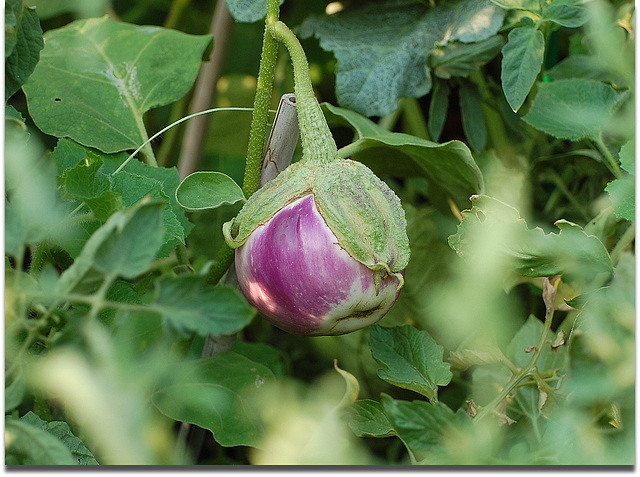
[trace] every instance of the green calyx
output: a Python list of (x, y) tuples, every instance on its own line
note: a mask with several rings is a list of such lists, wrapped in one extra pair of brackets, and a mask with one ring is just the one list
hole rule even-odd
[(328, 226), (337, 237), (339, 245), (356, 260), (376, 272), (376, 282), (388, 275), (396, 275), (403, 284), (401, 272), (406, 268), (410, 255), (409, 241), (406, 232), (406, 221), (404, 211), (396, 194), (364, 164), (347, 159), (337, 159), (327, 163), (321, 163), (303, 160), (290, 166), (275, 179), (267, 184), (249, 199), (236, 218), (224, 224), (223, 231), (227, 244), (234, 249), (243, 245), (253, 231), (273, 217), (283, 207), (306, 195), (313, 194), (317, 208)]

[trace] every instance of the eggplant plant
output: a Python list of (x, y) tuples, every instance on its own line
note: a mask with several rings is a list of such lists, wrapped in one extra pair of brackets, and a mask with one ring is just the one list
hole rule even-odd
[(281, 22), (267, 22), (267, 31), (287, 44), (293, 60), (296, 99), (302, 145), (302, 160), (288, 168), (249, 198), (236, 218), (225, 224), (223, 229), (227, 244), (236, 250), (235, 263), (239, 284), (245, 296), (265, 317), (284, 330), (303, 335), (339, 335), (363, 328), (380, 320), (395, 302), (404, 283), (403, 274), (410, 256), (404, 211), (396, 194), (368, 168), (361, 163), (339, 157), (336, 145), (313, 91), (306, 57), (295, 35)]
[[(348, 2), (262, 0), (134, 1), (6, 0), (5, 19), (5, 464), (10, 465), (548, 465), (633, 465), (635, 456), (635, 40), (635, 6), (631, 1), (391, 0)], [(278, 123), (277, 98), (295, 92), (299, 143), (290, 165), (271, 180), (260, 174)]]

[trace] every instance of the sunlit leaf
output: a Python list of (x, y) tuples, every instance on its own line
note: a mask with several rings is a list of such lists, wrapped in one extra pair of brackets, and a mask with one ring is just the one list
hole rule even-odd
[(97, 148), (108, 153), (137, 148), (147, 137), (142, 117), (146, 111), (175, 101), (184, 95), (192, 85), (199, 70), (203, 53), (211, 45), (211, 35), (195, 36), (153, 26), (137, 26), (111, 20), (106, 17), (76, 21), (62, 28), (48, 31), (45, 36), (46, 44), (37, 67), (24, 88), (33, 120), (42, 131), (58, 137), (70, 137), (84, 145)]

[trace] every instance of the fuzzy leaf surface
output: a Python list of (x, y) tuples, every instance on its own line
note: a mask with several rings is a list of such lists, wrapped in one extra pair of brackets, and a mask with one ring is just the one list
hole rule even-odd
[(398, 99), (405, 97), (421, 97), (431, 90), (431, 81), (427, 58), (436, 45), (456, 40), (467, 44), (484, 40), (495, 34), (501, 26), (505, 12), (486, 0), (460, 0), (430, 8), (422, 2), (409, 0), (387, 0), (333, 16), (311, 16), (302, 26), (301, 37), (317, 36), (323, 49), (333, 52), (337, 60), (336, 75), (336, 92), (339, 104), (367, 116), (384, 115), (396, 110)]

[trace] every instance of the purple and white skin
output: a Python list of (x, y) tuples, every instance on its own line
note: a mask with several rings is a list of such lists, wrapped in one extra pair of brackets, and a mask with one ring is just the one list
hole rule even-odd
[(236, 249), (235, 264), (239, 284), (248, 301), (264, 316), (277, 327), (292, 333), (309, 336), (345, 334), (377, 322), (387, 313), (398, 297), (401, 287), (397, 276), (388, 275), (382, 279), (377, 294), (374, 282), (374, 272), (353, 258), (338, 244), (338, 240), (316, 208), (313, 193), (296, 200), (283, 208), (264, 224), (257, 227), (242, 246)]

